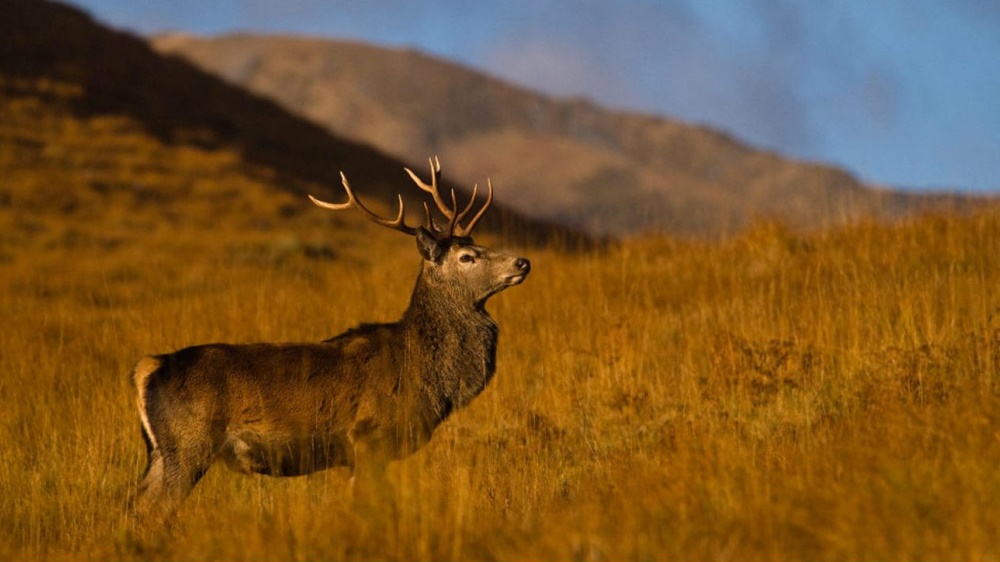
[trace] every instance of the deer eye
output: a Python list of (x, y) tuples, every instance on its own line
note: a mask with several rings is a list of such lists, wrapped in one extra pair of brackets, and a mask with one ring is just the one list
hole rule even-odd
[(462, 254), (459, 259), (460, 262), (465, 263), (474, 263), (475, 261), (475, 257), (471, 254)]

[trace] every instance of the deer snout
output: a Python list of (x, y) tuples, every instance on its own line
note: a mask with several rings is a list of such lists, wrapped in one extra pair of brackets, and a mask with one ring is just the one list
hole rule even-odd
[(507, 286), (511, 286), (519, 284), (524, 281), (531, 268), (529, 260), (522, 258), (518, 258), (512, 263), (514, 272), (506, 277), (504, 280)]
[(529, 259), (523, 258), (517, 258), (514, 264), (515, 268), (522, 272), (522, 275), (527, 275), (530, 271), (531, 267)]

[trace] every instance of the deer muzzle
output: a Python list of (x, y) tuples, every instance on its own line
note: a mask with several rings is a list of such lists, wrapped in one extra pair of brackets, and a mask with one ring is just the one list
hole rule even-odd
[(530, 261), (525, 258), (517, 258), (513, 264), (514, 273), (504, 278), (504, 282), (507, 286), (511, 286), (519, 284), (525, 280), (531, 269)]

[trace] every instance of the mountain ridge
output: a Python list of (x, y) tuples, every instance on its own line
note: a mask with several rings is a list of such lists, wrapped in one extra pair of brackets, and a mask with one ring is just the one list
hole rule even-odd
[(681, 234), (729, 234), (760, 218), (777, 219), (798, 227), (821, 227), (868, 218), (894, 218), (925, 210), (966, 208), (978, 198), (945, 194), (914, 194), (863, 183), (848, 172), (832, 165), (794, 160), (749, 145), (724, 132), (702, 125), (690, 125), (660, 116), (604, 108), (582, 98), (553, 98), (506, 82), (465, 66), (408, 49), (391, 49), (361, 42), (297, 36), (240, 33), (215, 37), (170, 34), (152, 38), (152, 45), (162, 52), (183, 56), (205, 69), (271, 99), (333, 131), (369, 144), (405, 160), (415, 154), (437, 153), (450, 163), (456, 179), (468, 185), (487, 174), (508, 190), (510, 203), (522, 212), (582, 228), (594, 234), (620, 236), (653, 230)]

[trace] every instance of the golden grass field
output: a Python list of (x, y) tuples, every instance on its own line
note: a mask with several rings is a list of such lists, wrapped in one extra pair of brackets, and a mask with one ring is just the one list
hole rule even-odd
[[(273, 189), (267, 170), (244, 170), (235, 153), (153, 144), (126, 121), (110, 118), (53, 122), (52, 128), (77, 127), (41, 150), (26, 141), (0, 153), (0, 479), (0, 559), (203, 560), (728, 560), (998, 560), (1000, 552), (1000, 214), (988, 211), (971, 217), (928, 217), (894, 225), (864, 224), (804, 235), (765, 222), (725, 242), (692, 242), (654, 236), (588, 252), (568, 253), (556, 247), (519, 249), (534, 263), (531, 277), (489, 303), (501, 327), (497, 377), (481, 396), (439, 428), (429, 446), (389, 468), (393, 501), (382, 511), (349, 509), (345, 469), (291, 479), (242, 476), (214, 466), (183, 507), (169, 532), (137, 539), (123, 507), (146, 463), (128, 371), (140, 356), (212, 341), (321, 340), (363, 321), (392, 321), (404, 310), (419, 264), (412, 240), (350, 216), (340, 216)], [(32, 175), (33, 157), (44, 163), (46, 176)]]
[(928, 219), (897, 228), (870, 226), (800, 237), (764, 226), (728, 243), (707, 245), (651, 239), (584, 256), (534, 249), (535, 272), (527, 283), (498, 297), (491, 307), (502, 328), (498, 378), (479, 399), (440, 428), (429, 447), (392, 467), (395, 507), (391, 512), (358, 514), (345, 507), (347, 474), (339, 469), (299, 479), (248, 478), (215, 466), (186, 504), (170, 534), (149, 545), (130, 543), (122, 505), (145, 463), (127, 371), (137, 357), (204, 341), (319, 340), (364, 320), (392, 320), (405, 306), (417, 259), (406, 237), (380, 239), (377, 253), (349, 247), (335, 260), (315, 260), (295, 251), (294, 236), (216, 244), (174, 238), (154, 247), (79, 247), (21, 257), (4, 265), (0, 447), (0, 556), (18, 558), (69, 555), (107, 559), (152, 559), (223, 558), (439, 560), (736, 558), (805, 559), (995, 559), (1000, 551), (1000, 218), (990, 215), (964, 220)]

